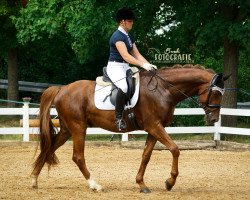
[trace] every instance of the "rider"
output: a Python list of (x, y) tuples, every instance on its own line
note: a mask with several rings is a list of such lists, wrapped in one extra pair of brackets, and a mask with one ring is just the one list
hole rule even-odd
[(116, 21), (118, 24), (118, 28), (112, 35), (109, 42), (110, 48), (110, 53), (108, 62), (107, 67), (107, 73), (112, 81), (118, 88), (115, 107), (116, 120), (116, 124), (119, 130), (120, 131), (126, 129), (126, 125), (122, 117), (125, 104), (125, 99), (128, 88), (127, 83), (125, 78), (126, 76), (126, 72), (129, 68), (129, 63), (143, 68), (148, 71), (152, 69), (156, 69), (157, 67), (149, 63), (140, 53), (136, 46), (134, 39), (128, 33), (132, 28), (135, 16), (132, 10), (124, 7), (118, 10), (116, 14)]

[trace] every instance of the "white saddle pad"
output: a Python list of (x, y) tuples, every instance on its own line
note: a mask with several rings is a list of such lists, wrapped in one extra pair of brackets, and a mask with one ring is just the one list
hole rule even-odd
[[(109, 96), (106, 98), (106, 96), (110, 94), (111, 90), (111, 85), (101, 86), (97, 84), (96, 83), (95, 90), (94, 99), (95, 105), (98, 109), (105, 110), (115, 110), (115, 106), (110, 102), (110, 96)], [(140, 82), (138, 77), (138, 81), (136, 87), (135, 92), (131, 100), (131, 106), (125, 106), (125, 110), (127, 108), (133, 108), (136, 104), (138, 100), (139, 94), (139, 88)], [(105, 97), (106, 99), (104, 102)]]

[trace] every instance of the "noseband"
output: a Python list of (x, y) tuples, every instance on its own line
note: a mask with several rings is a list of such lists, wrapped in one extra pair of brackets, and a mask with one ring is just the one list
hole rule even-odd
[(221, 77), (223, 75), (219, 74), (215, 74), (212, 78), (211, 83), (210, 81), (210, 86), (203, 91), (203, 92), (199, 94), (199, 96), (204, 93), (208, 90), (208, 95), (206, 100), (205, 103), (202, 103), (201, 101), (202, 107), (205, 111), (207, 115), (208, 114), (212, 112), (210, 111), (207, 112), (207, 108), (213, 108), (217, 109), (221, 108), (221, 105), (219, 104), (212, 104), (208, 103), (210, 102), (211, 95), (213, 91), (218, 91), (223, 95), (225, 91), (225, 89), (218, 86), (216, 84)]

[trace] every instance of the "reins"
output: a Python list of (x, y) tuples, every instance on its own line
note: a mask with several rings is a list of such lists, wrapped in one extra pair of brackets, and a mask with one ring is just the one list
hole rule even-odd
[[(175, 89), (183, 95), (189, 99), (191, 99), (194, 103), (200, 107), (204, 108), (204, 106), (192, 97), (189, 96), (183, 92), (175, 86), (168, 81), (161, 77), (162, 76), (157, 75), (157, 70), (151, 70), (149, 71), (152, 75), (147, 85), (147, 89), (149, 85), (154, 77), (157, 77), (158, 78), (169, 85), (169, 86), (174, 88)], [(138, 70), (130, 74), (133, 75), (140, 72), (144, 70), (145, 69), (138, 69)], [(108, 84), (107, 86), (103, 86), (103, 87), (97, 90), (96, 91), (96, 92), (101, 90), (105, 88), (106, 87), (108, 87)], [(198, 96), (202, 94), (208, 90), (208, 88), (206, 88), (202, 93), (198, 94)], [(124, 77), (120, 79), (114, 82), (114, 83), (124, 79), (127, 77)], [(158, 85), (158, 81), (157, 84), (155, 88), (151, 90), (151, 89), (148, 90), (152, 91), (156, 89)]]
[[(197, 95), (199, 96), (203, 94), (208, 91), (208, 95), (205, 103), (199, 102), (191, 96), (189, 96), (165, 79), (158, 75), (156, 70), (151, 70), (151, 75), (152, 75), (147, 85), (147, 88), (155, 76), (156, 77), (158, 78), (169, 86), (175, 89), (176, 90), (188, 99), (191, 99), (195, 104), (204, 109), (204, 110), (206, 114), (210, 114), (212, 111), (213, 110), (207, 108), (217, 109), (221, 108), (221, 105), (219, 104), (210, 104), (209, 101), (213, 90), (217, 90), (218, 91), (223, 95), (224, 91), (224, 88), (217, 87), (215, 83), (220, 76), (222, 74), (216, 74), (213, 76), (209, 86), (200, 93)], [(153, 90), (155, 90), (158, 86), (158, 80), (156, 86)]]
[[(210, 86), (205, 89), (200, 93), (197, 95), (199, 96), (203, 94), (208, 91), (209, 91), (208, 97), (204, 105), (200, 102), (199, 102), (193, 97), (186, 94), (174, 85), (172, 84), (168, 81), (157, 74), (157, 70), (154, 70), (156, 69), (148, 71), (151, 73), (151, 77), (147, 85), (147, 88), (151, 91), (153, 91), (157, 89), (158, 85), (158, 80), (156, 85), (153, 89), (149, 89), (149, 86), (152, 81), (154, 77), (156, 77), (168, 85), (176, 90), (188, 99), (190, 99), (198, 106), (204, 109), (206, 114), (208, 114), (212, 112), (213, 111), (207, 110), (208, 107), (215, 108), (217, 108), (215, 109), (222, 107), (218, 104), (209, 104), (209, 100), (211, 95), (211, 92), (214, 88), (222, 93), (223, 92), (221, 88), (217, 89), (215, 88), (219, 88), (212, 82), (220, 75), (216, 74), (215, 74), (211, 81)], [(136, 71), (131, 73), (131, 75), (133, 75), (142, 71), (144, 69), (139, 69)], [(103, 89), (108, 86), (105, 86), (101, 88), (97, 90), (96, 91), (96, 92)], [(116, 81), (116, 82), (126, 78), (127, 77), (124, 77), (120, 79)]]
[[(157, 77), (158, 78), (168, 85), (176, 90), (184, 96), (188, 98), (189, 99), (190, 99), (197, 105), (203, 108), (203, 105), (192, 97), (189, 96), (179, 89), (174, 85), (170, 83), (170, 82), (158, 75), (156, 70), (150, 70), (150, 71), (152, 75), (150, 81), (149, 81), (147, 86), (149, 85), (153, 78), (153, 77)], [(205, 92), (207, 92), (205, 91), (209, 88), (207, 88), (200, 94), (198, 94), (198, 96)], [(158, 84), (158, 81), (156, 87), (152, 90), (154, 90), (157, 88)]]

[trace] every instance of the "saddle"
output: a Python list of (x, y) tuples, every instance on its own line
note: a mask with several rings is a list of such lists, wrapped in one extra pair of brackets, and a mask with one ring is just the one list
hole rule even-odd
[[(131, 99), (135, 92), (137, 82), (138, 84), (139, 77), (139, 73), (134, 73), (138, 71), (139, 70), (135, 67), (133, 67), (126, 71), (126, 81), (128, 86), (128, 90), (126, 94), (126, 105), (131, 105)], [(118, 89), (116, 85), (112, 82), (107, 73), (107, 67), (103, 67), (103, 76), (97, 77), (96, 81), (96, 85), (97, 84), (101, 86), (110, 86), (111, 84), (111, 89), (110, 94), (108, 94), (105, 98), (104, 96), (103, 102), (105, 102), (106, 101), (108, 97), (110, 97), (110, 101), (112, 105), (115, 105), (116, 98)]]
[[(134, 129), (138, 129), (138, 127), (135, 116), (132, 109), (135, 103), (136, 102), (132, 100), (133, 96), (137, 96), (136, 100), (137, 102), (139, 92), (138, 90), (139, 80), (139, 76), (138, 69), (134, 67), (127, 70), (126, 75), (126, 79), (128, 87), (128, 90), (126, 94), (126, 107), (125, 105), (126, 114), (128, 117), (130, 123)], [(118, 90), (117, 86), (111, 81), (107, 74), (106, 67), (104, 67), (103, 70), (103, 76), (97, 77), (96, 80), (96, 85), (100, 87), (106, 87), (111, 88), (109, 94), (103, 97), (102, 103), (104, 104), (107, 99), (110, 99), (110, 105), (111, 103), (114, 107), (115, 106), (116, 98)], [(95, 95), (95, 100), (99, 99), (98, 98), (97, 99)], [(137, 90), (136, 94), (138, 95), (134, 95)], [(110, 86), (112, 87), (107, 87)]]

